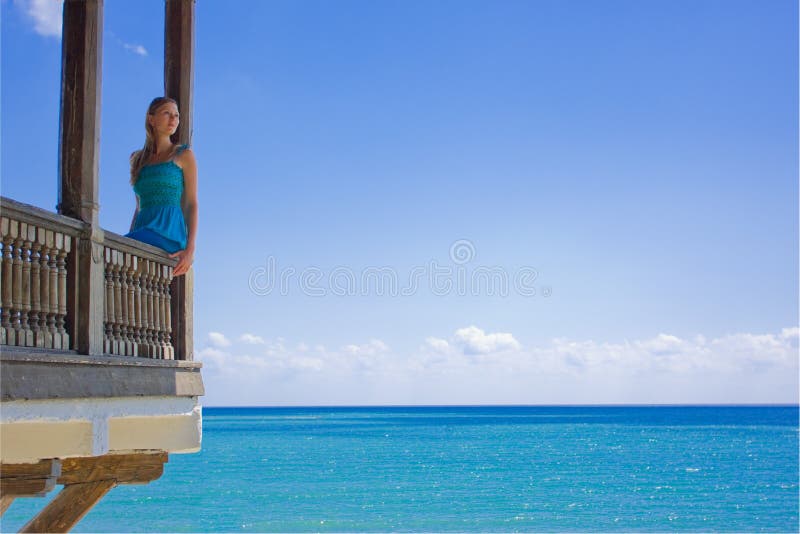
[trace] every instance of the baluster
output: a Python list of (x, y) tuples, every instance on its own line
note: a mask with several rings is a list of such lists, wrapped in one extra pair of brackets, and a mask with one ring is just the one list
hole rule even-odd
[(145, 277), (144, 279), (146, 291), (146, 306), (145, 304), (147, 322), (146, 331), (146, 342), (148, 350), (148, 358), (155, 358), (154, 331), (155, 327), (153, 305), (154, 301), (153, 292), (153, 285), (152, 268), (153, 262), (150, 260), (146, 260), (146, 268), (144, 271)]
[(126, 308), (125, 312), (128, 355), (133, 356), (137, 355), (135, 348), (134, 335), (134, 326), (135, 322), (134, 307), (134, 297), (133, 278), (132, 274), (135, 255), (128, 252), (125, 256), (125, 272), (124, 272), (126, 283), (125, 285), (126, 289)]
[(129, 254), (124, 252), (120, 251), (119, 256), (120, 291), (121, 299), (120, 306), (122, 315), (119, 319), (120, 325), (120, 335), (121, 339), (120, 352), (121, 355), (130, 355), (130, 347), (128, 335), (128, 292), (127, 265)]
[(30, 323), (34, 339), (33, 346), (41, 348), (45, 348), (45, 343), (40, 321), (41, 303), (41, 282), (40, 278), (41, 262), (41, 249), (44, 238), (44, 229), (36, 227), (35, 231), (36, 235), (32, 244), (31, 255), (31, 271), (30, 275), (31, 283), (31, 304)]
[(160, 266), (158, 262), (152, 262), (153, 293), (154, 329), (154, 358), (159, 359), (163, 359), (161, 329), (161, 296)]
[(67, 309), (67, 281), (66, 258), (71, 249), (71, 237), (64, 234), (62, 246), (59, 249), (57, 257), (58, 283), (58, 309), (56, 325), (57, 334), (60, 339), (61, 348), (65, 350), (70, 349), (70, 344), (69, 335), (65, 328)]
[(158, 341), (160, 356), (163, 360), (166, 356), (165, 351), (164, 328), (165, 311), (164, 306), (165, 303), (163, 281), (163, 265), (159, 264), (158, 263), (157, 280), (159, 312), (158, 333)]
[(58, 310), (58, 280), (57, 257), (57, 232), (48, 231), (46, 235), (48, 249), (49, 283), (49, 307), (47, 319), (47, 327), (51, 341), (50, 347), (60, 349), (60, 339), (57, 334), (56, 325), (56, 317)]
[(158, 264), (158, 279), (159, 301), (159, 316), (158, 339), (162, 360), (168, 358), (165, 334), (166, 313), (165, 274), (165, 266), (161, 264)]
[(23, 238), (20, 232), (20, 223), (15, 221), (11, 228), (11, 234), (14, 239), (13, 244), (12, 275), (12, 282), (13, 292), (12, 297), (11, 326), (13, 330), (13, 345), (20, 345), (25, 341), (22, 339), (21, 318), (22, 296), (22, 252)]
[(18, 340), (18, 344), (22, 346), (33, 346), (34, 343), (33, 332), (30, 327), (29, 318), (31, 310), (31, 262), (30, 255), (32, 242), (35, 240), (35, 227), (26, 223), (21, 223), (20, 226), (22, 241), (21, 257), (22, 261), (21, 294), (20, 325), (22, 340)]
[(47, 317), (50, 312), (50, 263), (48, 257), (51, 252), (49, 245), (49, 236), (52, 232), (48, 230), (43, 230), (39, 240), (42, 246), (40, 260), (40, 302), (41, 312), (39, 321), (43, 342), (44, 348), (52, 348), (53, 343), (51, 334), (48, 329), (48, 321)]
[(12, 245), (13, 239), (9, 228), (17, 222), (11, 221), (6, 217), (2, 217), (0, 223), (2, 234), (3, 245), (2, 266), (2, 312), (0, 315), (0, 322), (2, 326), (2, 344), (13, 345), (14, 341), (11, 323), (11, 313), (13, 289), (13, 283), (12, 268), (13, 264), (12, 253)]
[(166, 302), (165, 311), (166, 309), (165, 332), (166, 343), (168, 352), (167, 359), (174, 360), (174, 346), (171, 342), (172, 323), (171, 312), (171, 283), (173, 276), (173, 267), (169, 266), (165, 266), (166, 274), (166, 282), (165, 287), (166, 291), (165, 296)]
[(104, 323), (104, 353), (108, 354), (112, 354), (113, 333), (114, 313), (114, 301), (112, 259), (113, 251), (110, 247), (104, 247), (104, 268), (105, 290)]
[(143, 349), (144, 342), (143, 333), (142, 310), (143, 309), (142, 302), (143, 297), (142, 288), (141, 268), (144, 262), (138, 256), (134, 256), (133, 267), (132, 271), (134, 312), (134, 340), (137, 356), (145, 356)]
[(113, 287), (114, 293), (114, 310), (115, 320), (113, 324), (113, 354), (121, 355), (124, 348), (122, 342), (122, 291), (121, 274), (122, 252), (114, 250), (112, 256)]
[(151, 263), (151, 272), (153, 303), (153, 325), (152, 329), (153, 335), (153, 359), (161, 359), (163, 356), (160, 343), (160, 299), (161, 301), (159, 274), (159, 264), (156, 260)]

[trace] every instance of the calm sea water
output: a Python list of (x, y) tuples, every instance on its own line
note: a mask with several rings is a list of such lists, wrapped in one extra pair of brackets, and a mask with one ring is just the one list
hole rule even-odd
[[(116, 488), (77, 525), (76, 532), (119, 531), (284, 531), (763, 531), (798, 532), (798, 407), (427, 407), (423, 408), (205, 408), (202, 454), (171, 456), (163, 477), (150, 485)], [(0, 522), (3, 531), (17, 531), (49, 498), (17, 499)]]

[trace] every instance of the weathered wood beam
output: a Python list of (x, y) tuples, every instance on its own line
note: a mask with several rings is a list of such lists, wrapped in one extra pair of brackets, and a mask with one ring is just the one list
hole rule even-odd
[(61, 472), (61, 462), (56, 459), (47, 459), (34, 464), (0, 464), (0, 496), (13, 498), (24, 496), (41, 496), (52, 490), (56, 486), (56, 481)]
[(0, 495), (17, 497), (26, 496), (43, 496), (54, 488), (56, 484), (56, 477), (43, 477), (41, 478), (6, 478), (0, 479)]
[(164, 452), (148, 454), (111, 454), (95, 457), (67, 458), (62, 460), (61, 474), (58, 478), (58, 484), (67, 485), (107, 480), (111, 480), (119, 484), (143, 484), (159, 478), (163, 473), (163, 464), (168, 461), (168, 454)]
[(0, 517), (5, 513), (12, 503), (16, 497), (9, 495), (0, 496)]
[(194, 78), (194, 64), (195, 0), (165, 0), (165, 31), (164, 54), (164, 85), (165, 95), (174, 99), (179, 103), (180, 119), (180, 124), (172, 141), (180, 143), (190, 143), (192, 138), (193, 92)]
[(65, 0), (63, 7), (62, 42), (62, 65), (60, 121), (58, 213), (84, 221), (88, 226), (75, 251), (67, 257), (67, 325), (73, 347), (83, 354), (97, 355), (103, 353), (103, 295), (104, 287), (102, 253), (102, 231), (99, 226), (99, 153), (102, 56), (103, 0)]
[(58, 459), (45, 459), (33, 464), (0, 464), (0, 479), (10, 478), (27, 477), (32, 478), (44, 476), (59, 476), (61, 463)]
[(67, 532), (72, 529), (101, 498), (116, 485), (115, 480), (102, 480), (93, 482), (80, 483), (65, 486), (51, 502), (19, 531), (24, 533), (35, 532)]
[(103, 0), (65, 0), (63, 7), (62, 48), (62, 69), (60, 115), (59, 174), (60, 175), (58, 212), (91, 224), (98, 224), (99, 198), (99, 182), (98, 178), (99, 158), (101, 73)]
[(72, 529), (106, 493), (118, 484), (145, 484), (160, 477), (163, 473), (163, 464), (168, 461), (168, 454), (164, 452), (153, 453), (111, 454), (95, 457), (68, 458), (60, 460), (45, 460), (35, 464), (3, 464), (0, 480), (3, 488), (9, 489), (8, 495), (4, 491), (0, 506), (4, 512), (15, 496), (34, 495), (44, 480), (48, 480), (52, 485), (61, 483), (65, 486), (58, 494), (38, 515), (25, 525), (20, 532), (66, 532)]
[[(165, 0), (164, 94), (178, 101), (180, 114), (180, 125), (173, 138), (174, 142), (190, 144), (192, 139), (193, 115), (195, 0)], [(176, 359), (193, 360), (193, 268), (184, 275), (173, 279), (171, 286), (172, 341)]]

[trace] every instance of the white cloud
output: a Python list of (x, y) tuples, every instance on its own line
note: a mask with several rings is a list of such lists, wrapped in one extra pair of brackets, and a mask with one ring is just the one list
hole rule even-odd
[(428, 348), (437, 353), (443, 354), (447, 354), (450, 350), (450, 346), (447, 340), (439, 338), (432, 337), (428, 337), (425, 341), (425, 347)]
[(239, 341), (248, 344), (256, 345), (261, 344), (261, 345), (266, 344), (265, 340), (260, 336), (248, 333), (244, 333), (239, 337)]
[(471, 326), (457, 330), (453, 339), (454, 344), (461, 347), (465, 354), (487, 354), (510, 350), (520, 350), (520, 345), (511, 333), (497, 333), (487, 334), (481, 329), (475, 326)]
[(398, 355), (379, 339), (345, 345), (335, 351), (322, 345), (280, 338), (248, 348), (257, 352), (244, 354), (235, 349), (211, 346), (198, 352), (198, 359), (203, 362), (208, 405), (239, 404), (403, 404), (674, 403), (773, 403), (798, 401), (798, 328), (787, 328), (768, 334), (737, 333), (714, 338), (697, 335), (683, 338), (665, 332), (646, 339), (617, 342), (556, 338), (538, 346), (523, 347), (512, 334), (488, 333), (474, 326), (457, 330), (451, 338), (427, 337), (416, 350)]
[(216, 347), (227, 347), (231, 345), (231, 341), (226, 338), (224, 334), (217, 332), (208, 332), (208, 339), (211, 344)]
[(387, 352), (388, 352), (389, 348), (383, 341), (376, 339), (372, 339), (367, 344), (357, 345), (351, 344), (343, 347), (343, 351), (347, 354), (355, 356), (373, 356)]
[(144, 46), (135, 44), (126, 43), (122, 42), (123, 46), (125, 49), (130, 51), (141, 56), (147, 56), (148, 53)]
[(63, 0), (15, 0), (15, 4), (31, 19), (34, 25), (34, 30), (42, 36), (46, 36), (61, 37), (62, 28)]
[(788, 340), (792, 341), (794, 346), (798, 346), (798, 339), (800, 339), (800, 327), (793, 327), (791, 328), (783, 328), (781, 332), (781, 337)]

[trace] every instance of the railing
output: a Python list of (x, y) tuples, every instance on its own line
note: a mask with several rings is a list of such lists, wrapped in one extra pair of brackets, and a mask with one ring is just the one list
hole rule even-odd
[[(2, 246), (0, 273), (0, 345), (165, 359), (191, 359), (191, 351), (176, 351), (172, 335), (191, 336), (191, 300), (184, 299), (173, 280), (173, 270), (177, 262), (160, 249), (110, 232), (92, 232), (87, 223), (5, 198), (0, 196), (0, 239)], [(102, 262), (102, 276), (91, 277), (92, 263)], [(81, 321), (89, 327), (76, 328)], [(95, 347), (87, 352), (79, 347)], [(88, 284), (80, 277), (91, 278)], [(80, 336), (98, 338), (91, 341)], [(91, 299), (102, 299), (99, 305)]]
[(66, 329), (67, 311), (66, 257), (72, 249), (72, 244), (82, 230), (82, 223), (70, 219), (59, 221), (50, 215), (21, 209), (19, 204), (8, 205), (3, 198), (0, 220), (0, 232), (2, 240), (2, 265), (0, 269), (0, 291), (2, 306), (0, 314), (0, 344), (61, 350), (70, 348), (70, 336)]
[(106, 245), (104, 249), (105, 268), (104, 353), (131, 356), (140, 356), (161, 359), (174, 359), (174, 349), (171, 342), (171, 305), (170, 282), (172, 278), (173, 266), (156, 257), (128, 244), (130, 239), (106, 233)]

